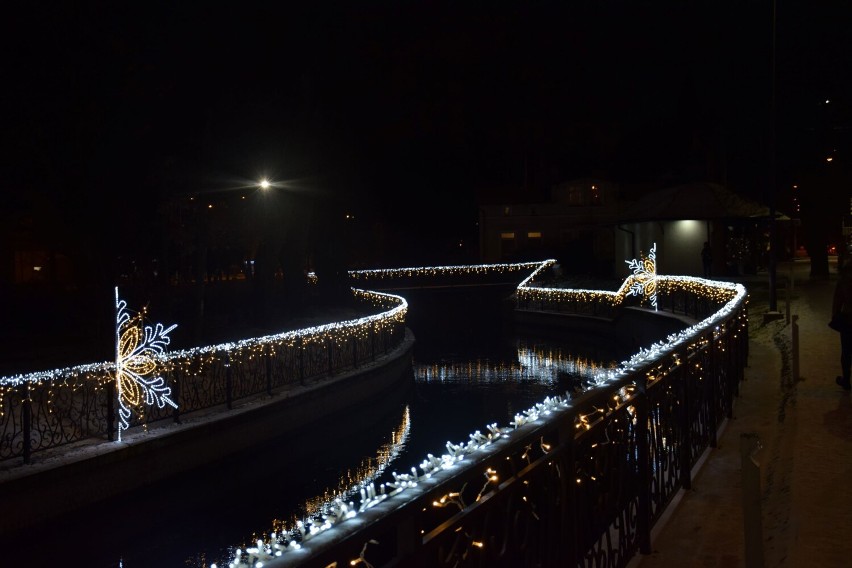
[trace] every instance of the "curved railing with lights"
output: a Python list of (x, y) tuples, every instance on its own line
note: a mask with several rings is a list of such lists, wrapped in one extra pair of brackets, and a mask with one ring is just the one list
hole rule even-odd
[[(747, 356), (747, 295), (742, 285), (697, 278), (653, 275), (654, 304), (688, 313), (710, 313), (685, 329), (639, 351), (615, 368), (603, 368), (585, 380), (587, 390), (548, 398), (524, 412), (504, 427), (492, 423), (460, 443), (447, 442), (443, 455), (428, 455), (418, 468), (394, 475), (394, 483), (362, 487), (360, 502), (338, 499), (327, 505), (324, 514), (258, 540), (255, 546), (236, 551), (230, 567), (257, 567), (353, 565), (458, 566), (522, 566), (530, 565), (625, 566), (638, 551), (650, 552), (650, 530), (679, 489), (690, 487), (692, 469), (706, 448), (715, 446), (717, 428), (730, 415)], [(612, 310), (624, 304), (631, 291), (651, 289), (632, 275), (617, 292), (536, 287), (536, 278), (553, 263), (545, 260), (517, 289), (518, 303), (546, 301), (549, 308), (584, 298)]]
[[(632, 275), (617, 291), (569, 290), (536, 285), (553, 262), (363, 271), (349, 273), (353, 279), (426, 276), (435, 271), (474, 275), (533, 269), (533, 273), (517, 287), (518, 305), (536, 301), (540, 310), (591, 301), (610, 311), (626, 304), (626, 298), (653, 291), (654, 305), (707, 315), (682, 331), (638, 351), (618, 367), (604, 369), (586, 381), (588, 390), (548, 398), (518, 415), (506, 427), (490, 424), (461, 443), (446, 442), (446, 454), (432, 455), (385, 486), (366, 485), (359, 490), (360, 501), (338, 498), (321, 508), (323, 513), (258, 541), (254, 547), (237, 551), (231, 566), (326, 566), (331, 564), (433, 566), (495, 565), (501, 566), (566, 564), (624, 566), (638, 550), (649, 550), (650, 529), (680, 487), (689, 487), (691, 469), (706, 448), (714, 446), (718, 425), (730, 414), (747, 353), (747, 297), (743, 286), (688, 277)], [(309, 372), (335, 369), (334, 353), (351, 344), (356, 357), (369, 352), (363, 341), (381, 331), (390, 343), (401, 340), (407, 303), (401, 297), (354, 289), (356, 296), (383, 304), (381, 313), (365, 318), (239, 342), (166, 354), (159, 360), (176, 381), (175, 396), (183, 413), (196, 408), (180, 387), (203, 375), (199, 369), (225, 378), (208, 387), (211, 399), (243, 394), (269, 386), (270, 361), (293, 371), (293, 354), (316, 348), (320, 356), (306, 355)], [(53, 425), (66, 420), (81, 432), (108, 433), (108, 403), (114, 368), (108, 363), (0, 379), (2, 444), (30, 437), (11, 417), (19, 415), (21, 423), (43, 421)], [(54, 446), (74, 440), (62, 429), (52, 426), (39, 434)], [(72, 419), (54, 416), (59, 403), (77, 407)], [(228, 376), (251, 385), (244, 390), (228, 391)]]
[[(226, 343), (164, 353), (158, 357), (158, 364), (171, 388), (171, 397), (177, 408), (145, 404), (130, 419), (130, 427), (171, 419), (178, 421), (182, 414), (223, 405), (230, 409), (235, 401), (315, 378), (338, 373), (370, 362), (403, 342), (407, 302), (401, 296), (352, 288), (353, 297), (371, 314), (360, 318)], [(115, 362), (104, 362), (0, 378), (0, 461), (18, 458), (29, 464), (31, 454), (91, 438), (112, 439), (115, 433)]]

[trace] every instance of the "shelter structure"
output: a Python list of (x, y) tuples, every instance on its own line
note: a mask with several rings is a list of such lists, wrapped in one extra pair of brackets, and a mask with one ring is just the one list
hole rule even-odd
[[(658, 270), (663, 274), (704, 275), (701, 253), (704, 242), (710, 242), (712, 253), (711, 276), (733, 276), (758, 272), (769, 267), (770, 211), (768, 206), (743, 197), (720, 184), (701, 182), (677, 185), (644, 192), (635, 199), (628, 198), (624, 188), (602, 179), (582, 178), (551, 187), (550, 201), (535, 203), (515, 202), (495, 203), (480, 206), (480, 261), (487, 262), (534, 260), (549, 257), (559, 259), (563, 272), (621, 279), (630, 272), (623, 260), (638, 258), (657, 245)], [(778, 260), (793, 251), (789, 217), (776, 212)]]
[[(768, 268), (770, 239), (770, 210), (768, 206), (745, 198), (716, 183), (703, 182), (672, 186), (648, 193), (631, 202), (621, 202), (616, 240), (616, 255), (625, 258), (637, 258), (656, 242), (659, 253), (657, 269), (664, 274), (703, 275), (701, 251), (705, 242), (709, 242), (712, 253), (711, 276), (734, 276), (746, 273), (754, 273)], [(775, 212), (775, 221), (790, 221), (788, 216)], [(776, 245), (784, 244), (787, 239), (783, 236), (776, 238)]]

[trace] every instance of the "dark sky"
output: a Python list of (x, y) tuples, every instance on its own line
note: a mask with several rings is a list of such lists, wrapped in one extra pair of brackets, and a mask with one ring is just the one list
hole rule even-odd
[[(175, 193), (232, 187), (269, 176), (322, 199), (342, 199), (361, 214), (398, 219), (401, 209), (415, 212), (408, 221), (444, 219), (448, 225), (468, 223), (478, 196), (500, 188), (529, 186), (535, 193), (568, 178), (599, 174), (624, 183), (661, 183), (703, 174), (723, 178), (735, 189), (759, 197), (766, 194), (765, 171), (771, 90), (771, 2), (722, 0), (702, 2), (220, 2), (26, 2), (4, 12), (5, 125), (13, 150), (4, 154), (4, 193), (26, 202), (45, 194), (62, 212), (96, 224), (121, 209), (144, 214), (156, 200)], [(825, 125), (849, 124), (850, 50), (846, 3), (794, 0), (778, 8), (776, 53), (779, 178), (796, 176), (804, 152), (820, 153), (845, 138)]]

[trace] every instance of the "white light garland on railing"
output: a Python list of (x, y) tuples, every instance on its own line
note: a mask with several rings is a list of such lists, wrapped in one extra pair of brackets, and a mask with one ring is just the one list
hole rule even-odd
[[(656, 244), (641, 266), (635, 260), (634, 274), (628, 277), (617, 291), (557, 289), (533, 286), (534, 280), (557, 261), (552, 259), (539, 262), (527, 263), (405, 268), (397, 269), (350, 271), (350, 278), (357, 279), (452, 275), (475, 275), (499, 272), (534, 271), (517, 286), (518, 298), (546, 297), (553, 300), (594, 301), (616, 306), (627, 296), (641, 289), (643, 295), (654, 294), (652, 304), (656, 309), (656, 293), (680, 290), (722, 305), (715, 313), (682, 331), (639, 351), (615, 369), (601, 369), (594, 381), (596, 385), (623, 378), (639, 368), (670, 353), (680, 345), (694, 340), (738, 310), (747, 297), (743, 285), (683, 276), (661, 276), (656, 274)], [(418, 485), (423, 479), (452, 468), (466, 456), (488, 447), (502, 437), (510, 436), (525, 425), (569, 408), (570, 395), (550, 397), (514, 417), (509, 426), (500, 428), (496, 423), (486, 426), (487, 434), (477, 431), (469, 435), (467, 442), (457, 444), (446, 442), (447, 453), (437, 456), (430, 454), (420, 464), (421, 476), (413, 466), (408, 474), (393, 473), (394, 481), (376, 488), (372, 482), (357, 489), (362, 501), (359, 506), (336, 499), (326, 507), (322, 523), (298, 521), (294, 530), (286, 535), (273, 533), (270, 543), (259, 539), (253, 549), (251, 564), (242, 563), (242, 550), (237, 550), (232, 568), (259, 567), (267, 559), (301, 547), (315, 535), (328, 530), (383, 500)], [(250, 352), (276, 345), (328, 341), (342, 342), (351, 337), (362, 337), (373, 327), (404, 322), (408, 304), (402, 296), (353, 288), (353, 294), (387, 310), (375, 315), (272, 335), (160, 354), (155, 358), (159, 364), (175, 367), (201, 357), (214, 357), (220, 354)], [(25, 383), (42, 383), (71, 376), (86, 376), (100, 381), (122, 367), (122, 358), (118, 356), (116, 363), (101, 363), (0, 378), (0, 389), (13, 388)], [(616, 398), (623, 402), (631, 397), (633, 386), (622, 387)], [(166, 334), (169, 330), (152, 331), (152, 339)], [(579, 428), (590, 420), (588, 413), (578, 423)], [(651, 260), (653, 267), (644, 263)]]
[[(159, 324), (153, 328), (141, 328), (138, 324), (128, 325), (132, 319), (126, 311), (126, 304), (120, 300), (116, 288), (116, 360), (0, 377), (0, 401), (6, 397), (8, 392), (25, 385), (48, 389), (48, 400), (55, 400), (54, 391), (66, 388), (75, 388), (76, 381), (93, 381), (96, 389), (106, 388), (109, 382), (116, 382), (119, 402), (119, 441), (122, 430), (127, 429), (132, 407), (137, 407), (140, 400), (152, 404), (176, 406), (170, 397), (171, 391), (162, 379), (162, 371), (179, 370), (186, 374), (199, 375), (216, 360), (226, 356), (233, 363), (269, 352), (281, 346), (324, 344), (342, 345), (351, 338), (364, 339), (371, 332), (404, 323), (408, 307), (407, 301), (399, 295), (351, 288), (354, 298), (374, 304), (381, 312), (359, 318), (237, 341), (166, 352), (167, 335), (175, 326), (166, 329)], [(1, 414), (5, 405), (0, 405)]]
[[(392, 294), (352, 288), (353, 295), (357, 298), (369, 301), (387, 311), (355, 319), (299, 329), (271, 335), (249, 338), (236, 341), (160, 353), (156, 358), (161, 365), (174, 364), (182, 359), (190, 359), (197, 356), (251, 350), (271, 344), (294, 344), (298, 340), (308, 343), (326, 341), (330, 339), (342, 344), (351, 337), (363, 337), (372, 326), (381, 326), (396, 322), (404, 322), (408, 307), (407, 301), (403, 297)], [(96, 363), (0, 377), (0, 387), (14, 387), (26, 383), (38, 384), (70, 376), (108, 375), (112, 379), (115, 371), (115, 362)]]
[(383, 326), (393, 322), (404, 322), (408, 307), (407, 301), (403, 297), (392, 294), (352, 288), (353, 295), (357, 298), (368, 300), (381, 307), (391, 309), (387, 311), (355, 319), (314, 326), (286, 332), (218, 344), (169, 352), (164, 358), (171, 361), (182, 359), (190, 360), (197, 356), (227, 352), (238, 352), (255, 350), (264, 346), (278, 344), (294, 345), (300, 340), (302, 344), (332, 340), (340, 345), (352, 337), (364, 338), (373, 325)]
[[(234, 549), (233, 556), (228, 563), (228, 567), (247, 566), (258, 567), (261, 563), (279, 556), (286, 550), (299, 548), (299, 541), (287, 540), (287, 535), (299, 534), (299, 539), (316, 534), (375, 505), (390, 496), (383, 483), (376, 489), (375, 481), (398, 456), (404, 448), (410, 434), (411, 421), (409, 409), (406, 405), (400, 425), (391, 433), (391, 442), (380, 447), (373, 464), (358, 475), (358, 481), (350, 486), (340, 488), (330, 497), (319, 503), (307, 503), (308, 514), (306, 518), (296, 520), (292, 526), (284, 526), (270, 533), (268, 538), (256, 539), (255, 546)], [(360, 497), (360, 507), (354, 501), (355, 497)], [(216, 564), (211, 564), (211, 568), (215, 568)]]
[(540, 266), (542, 262), (528, 262), (524, 263), (502, 263), (471, 265), (457, 265), (426, 267), (416, 267), (384, 269), (353, 270), (348, 273), (350, 277), (356, 280), (363, 279), (380, 279), (408, 277), (450, 276), (467, 275), (483, 275), (491, 273), (508, 273), (534, 269)]
[[(724, 305), (708, 318), (647, 348), (642, 348), (617, 368), (601, 369), (593, 378), (596, 386), (625, 377), (636, 368), (662, 357), (684, 343), (693, 339), (732, 314), (747, 297), (743, 285), (683, 276), (658, 276), (654, 263), (653, 270), (654, 295), (658, 289), (668, 292), (682, 290)], [(421, 476), (413, 466), (408, 474), (393, 472), (394, 481), (386, 484), (392, 491), (388, 494), (383, 486), (378, 494), (373, 486), (362, 494), (361, 511), (392, 495), (396, 495), (416, 486), (425, 479), (452, 468), (467, 456), (489, 446), (499, 438), (509, 436), (524, 426), (569, 408), (570, 393), (565, 396), (548, 397), (524, 412), (516, 414), (508, 427), (500, 427), (495, 423), (487, 425), (488, 434), (477, 431), (469, 435), (469, 442), (457, 444), (447, 441), (446, 446), (447, 453), (437, 456), (430, 454), (420, 463)], [(627, 278), (618, 291), (554, 289), (531, 287), (536, 277), (553, 264), (556, 260), (547, 260), (540, 263), (522, 263), (522, 268), (536, 268), (518, 287), (519, 296), (524, 293), (545, 291), (561, 297), (582, 296), (607, 299), (614, 305), (621, 303), (635, 282), (635, 275)], [(300, 529), (296, 538), (278, 534), (275, 545), (280, 552), (299, 549), (313, 537), (334, 527), (336, 523), (327, 518), (323, 525), (306, 528), (304, 523), (299, 524)], [(442, 267), (421, 267), (423, 268), (357, 272), (384, 277), (421, 275), (426, 276), (439, 274)], [(635, 385), (626, 385), (615, 396), (616, 403), (623, 404), (633, 396)], [(578, 427), (590, 428), (591, 414), (579, 416)], [(334, 516), (340, 522), (356, 515), (352, 507), (346, 507), (346, 514)], [(258, 564), (244, 564), (235, 560), (230, 566), (234, 568), (257, 568)], [(647, 275), (640, 275), (646, 284), (650, 281)], [(603, 409), (597, 409), (592, 412), (603, 413)], [(453, 271), (459, 267), (445, 267)]]

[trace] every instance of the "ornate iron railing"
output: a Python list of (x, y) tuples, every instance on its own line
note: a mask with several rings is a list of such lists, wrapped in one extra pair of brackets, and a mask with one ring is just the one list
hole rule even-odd
[[(657, 277), (658, 304), (706, 318), (634, 355), (616, 372), (607, 372), (595, 387), (574, 398), (548, 399), (515, 419), (511, 427), (488, 426), (488, 434), (471, 433), (469, 445), (447, 445), (447, 455), (427, 457), (423, 463), (387, 486), (362, 488), (360, 504), (339, 502), (327, 506), (324, 514), (241, 552), (233, 566), (254, 566), (261, 560), (266, 567), (355, 565), (432, 567), (437, 566), (560, 566), (624, 567), (637, 552), (650, 552), (650, 531), (680, 488), (690, 488), (692, 470), (706, 449), (715, 446), (718, 428), (731, 413), (747, 357), (747, 299), (743, 286), (686, 277)], [(601, 294), (601, 303), (619, 304)]]
[[(131, 427), (171, 419), (179, 422), (182, 414), (222, 406), (231, 409), (235, 401), (318, 378), (343, 372), (371, 362), (403, 342), (407, 303), (399, 296), (353, 289), (354, 299), (372, 314), (360, 318), (240, 341), (166, 353), (160, 359), (159, 363), (172, 389), (172, 398), (178, 407), (149, 405), (141, 407), (129, 422)], [(91, 438), (114, 439), (116, 424), (114, 363), (108, 362), (4, 378), (0, 384), (0, 462), (18, 458), (29, 464), (34, 453)]]
[[(360, 487), (361, 504), (335, 502), (323, 507), (320, 514), (239, 554), (233, 566), (323, 566), (366, 563), (376, 566), (624, 566), (638, 552), (650, 552), (650, 530), (680, 488), (689, 488), (691, 471), (707, 448), (715, 446), (717, 429), (731, 412), (747, 356), (747, 300), (743, 286), (692, 278), (655, 276), (653, 282), (656, 305), (691, 315), (702, 321), (637, 352), (618, 369), (604, 371), (592, 389), (569, 398), (549, 398), (515, 418), (510, 426), (487, 425), (487, 433), (474, 432), (467, 444), (447, 444), (447, 455), (429, 456), (409, 474), (396, 475), (393, 484)], [(404, 333), (405, 299), (356, 290), (364, 299), (397, 304), (394, 308), (360, 320), (301, 330), (297, 337), (285, 334), (166, 355), (162, 361), (175, 385), (175, 395), (181, 413), (222, 403), (228, 407), (235, 398), (363, 363), (376, 349), (397, 344)], [(113, 418), (110, 365), (58, 371), (34, 380), (8, 380), (0, 384), (2, 399), (2, 451), (29, 459), (33, 439), (32, 424), (38, 424), (39, 450), (94, 434), (110, 435)], [(533, 286), (536, 277), (553, 262), (545, 260), (518, 288), (517, 299), (551, 309), (582, 299), (606, 310), (619, 310), (635, 284), (631, 276), (618, 292), (558, 290)], [(174, 412), (148, 411), (139, 421), (180, 417)], [(33, 390), (49, 381), (52, 387), (36, 394)], [(74, 411), (55, 413), (58, 402)]]

